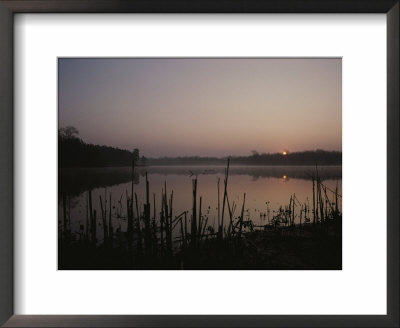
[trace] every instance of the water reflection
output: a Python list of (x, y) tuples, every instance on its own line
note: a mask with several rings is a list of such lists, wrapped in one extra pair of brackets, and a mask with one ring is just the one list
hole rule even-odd
[[(129, 167), (117, 167), (113, 168), (81, 168), (59, 169), (59, 194), (64, 193), (77, 196), (84, 191), (97, 188), (110, 186), (127, 182), (132, 180), (132, 169)], [(312, 176), (315, 171), (315, 167), (307, 166), (231, 166), (230, 171), (230, 176), (241, 175), (249, 176), (254, 182), (261, 178), (280, 178), (284, 180), (293, 179), (311, 180)], [(225, 166), (148, 166), (146, 167), (136, 167), (134, 177), (134, 184), (140, 184), (140, 178), (144, 178), (146, 171), (149, 175), (156, 174), (167, 176), (183, 175), (191, 178), (196, 176), (200, 177), (204, 175), (223, 175)], [(342, 174), (342, 170), (341, 166), (320, 166), (318, 170), (319, 177), (323, 180), (331, 179), (332, 180), (341, 179)]]
[[(255, 225), (263, 225), (270, 221), (273, 216), (277, 214), (281, 207), (289, 204), (294, 196), (298, 200), (295, 204), (295, 212), (299, 213), (301, 206), (312, 208), (312, 174), (315, 167), (236, 167), (231, 167), (228, 185), (230, 206), (234, 212), (232, 216), (238, 216), (241, 209), (244, 193), (246, 193), (246, 203), (244, 211), (245, 220), (252, 220)], [(126, 207), (127, 197), (131, 192), (132, 169), (128, 168), (105, 168), (60, 170), (59, 199), (59, 219), (61, 223), (63, 214), (62, 195), (66, 195), (68, 202), (67, 210), (71, 219), (71, 231), (78, 232), (85, 228), (87, 212), (87, 191), (92, 189), (93, 209), (101, 214), (100, 196), (107, 200), (111, 199), (112, 222), (114, 226), (126, 232)], [(173, 215), (177, 216), (185, 211), (190, 211), (192, 204), (192, 178), (198, 176), (198, 186), (197, 195), (202, 197), (203, 212), (209, 226), (216, 230), (218, 225), (218, 192), (217, 183), (219, 178), (223, 183), (224, 175), (224, 167), (167, 167), (139, 167), (134, 174), (134, 191), (137, 195), (138, 208), (142, 207), (145, 202), (145, 181), (144, 176), (147, 171), (152, 202), (152, 211), (158, 216), (162, 202), (162, 191), (166, 184), (168, 194), (173, 190)], [(340, 195), (342, 189), (341, 178), (341, 167), (319, 167), (318, 172), (319, 176), (327, 188), (327, 196), (334, 205), (334, 191), (337, 187)], [(101, 221), (97, 230), (98, 238), (102, 236)], [(310, 219), (310, 213), (304, 213), (303, 223)], [(300, 213), (295, 218), (296, 224), (300, 219)], [(337, 203), (341, 210), (341, 198)]]

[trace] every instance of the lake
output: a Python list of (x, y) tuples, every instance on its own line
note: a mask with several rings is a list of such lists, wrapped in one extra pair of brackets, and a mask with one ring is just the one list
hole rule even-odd
[[(241, 215), (244, 193), (246, 193), (246, 200), (244, 208), (244, 220), (250, 220), (256, 225), (265, 225), (271, 220), (280, 207), (284, 208), (289, 205), (291, 197), (295, 198), (295, 223), (299, 223), (301, 218), (305, 223), (305, 217), (312, 219), (313, 193), (312, 175), (316, 173), (315, 167), (305, 166), (231, 166), (227, 185), (229, 205), (234, 217)], [(114, 227), (123, 231), (127, 230), (126, 210), (127, 198), (131, 193), (132, 169), (128, 167), (116, 168), (75, 168), (59, 170), (59, 228), (62, 229), (64, 211), (63, 200), (63, 194), (65, 197), (67, 214), (70, 218), (71, 231), (78, 236), (86, 227), (86, 223), (88, 200), (88, 190), (91, 190), (94, 211), (96, 209), (98, 221), (97, 237), (100, 243), (103, 235), (102, 230), (100, 196), (105, 204), (108, 212), (110, 207), (109, 201), (111, 196), (111, 204), (112, 222)], [(207, 223), (214, 231), (218, 229), (218, 180), (220, 180), (220, 203), (222, 207), (224, 184), (224, 166), (148, 166), (135, 168), (134, 181), (134, 191), (137, 195), (138, 207), (141, 208), (145, 202), (145, 175), (147, 171), (150, 192), (151, 218), (154, 214), (154, 199), (157, 219), (160, 212), (162, 190), (166, 184), (168, 196), (173, 190), (173, 216), (178, 216), (186, 210), (190, 221), (193, 199), (192, 181), (197, 175), (197, 212), (199, 208), (199, 196), (202, 202), (202, 214)], [(318, 170), (318, 175), (326, 189), (326, 195), (330, 203), (326, 206), (334, 206), (336, 187), (339, 195), (342, 194), (342, 166), (320, 166)], [(225, 207), (225, 214), (224, 225), (229, 224), (228, 211)], [(308, 212), (300, 214), (300, 208), (307, 204)], [(338, 206), (341, 211), (341, 195), (338, 200)]]

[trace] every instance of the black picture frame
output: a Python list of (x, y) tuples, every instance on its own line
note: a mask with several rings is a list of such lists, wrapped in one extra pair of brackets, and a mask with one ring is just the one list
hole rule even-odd
[[(179, 327), (399, 327), (399, 148), (399, 0), (228, 0), (84, 0), (0, 0), (0, 323), (6, 327), (159, 327), (164, 326)], [(13, 204), (13, 20), (15, 13), (385, 13), (387, 17), (387, 315), (293, 315), (289, 316), (275, 315), (236, 316), (214, 315), (181, 316), (177, 315), (126, 316), (48, 315), (14, 315), (13, 304), (13, 208), (19, 204)]]

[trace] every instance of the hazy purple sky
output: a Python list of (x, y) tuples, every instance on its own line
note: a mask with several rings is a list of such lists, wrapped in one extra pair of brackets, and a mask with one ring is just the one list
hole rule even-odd
[(72, 59), (59, 59), (59, 127), (74, 126), (79, 130), (81, 139), (89, 143), (101, 144), (128, 149), (139, 148), (141, 154), (148, 157), (197, 155), (207, 156), (249, 155), (252, 150), (263, 152), (297, 151), (317, 149), (341, 150), (342, 140), (342, 76), (341, 59), (134, 59)]

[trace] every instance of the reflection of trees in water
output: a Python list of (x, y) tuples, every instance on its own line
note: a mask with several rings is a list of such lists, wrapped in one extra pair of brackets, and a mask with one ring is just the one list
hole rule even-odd
[[(250, 176), (255, 180), (262, 178), (283, 178), (285, 175), (287, 179), (291, 178), (295, 179), (312, 180), (312, 174), (315, 170), (315, 167), (305, 166), (231, 166), (230, 171), (230, 176), (239, 175), (246, 175)], [(220, 175), (224, 175), (224, 167), (220, 166), (216, 167), (192, 166), (187, 167), (183, 166), (149, 166), (151, 167), (142, 168), (142, 176), (146, 171), (150, 174), (154, 173), (167, 175), (172, 174), (194, 176), (219, 174)], [(341, 179), (342, 174), (342, 170), (341, 166), (322, 166), (317, 168), (321, 179)]]
[[(131, 176), (132, 172), (130, 167), (124, 167), (120, 168), (81, 168), (59, 169), (59, 196), (63, 193), (76, 196), (87, 190), (121, 184), (131, 181)], [(232, 166), (230, 169), (230, 176), (241, 175), (249, 175), (254, 182), (261, 178), (276, 178), (288, 180), (293, 179), (311, 180), (314, 167), (288, 166), (272, 166), (268, 167), (262, 166)], [(206, 175), (224, 175), (224, 166), (209, 167), (203, 166), (147, 166), (149, 167), (135, 167), (134, 184), (140, 184), (140, 179), (145, 177), (146, 171), (149, 175), (153, 174), (174, 175), (184, 175), (191, 177)], [(341, 166), (320, 166), (318, 169), (320, 180), (333, 179), (341, 179), (342, 174), (342, 170)]]
[[(101, 187), (106, 187), (128, 182), (131, 181), (132, 175), (131, 169), (95, 168), (72, 168), (70, 169), (60, 169), (59, 172), (59, 191), (58, 189), (59, 196), (63, 193), (74, 196), (78, 195), (85, 191)], [(134, 184), (139, 184), (140, 180), (139, 176), (139, 172), (134, 172)]]

